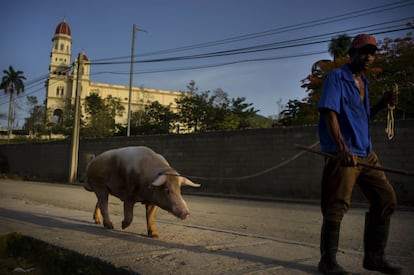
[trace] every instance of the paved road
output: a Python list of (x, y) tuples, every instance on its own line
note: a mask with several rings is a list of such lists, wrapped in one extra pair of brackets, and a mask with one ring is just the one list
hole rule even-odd
[[(319, 206), (310, 204), (271, 202), (217, 198), (184, 195), (192, 215), (185, 221), (178, 220), (170, 214), (160, 210), (157, 215), (156, 222), (160, 235), (160, 239), (150, 239), (145, 236), (146, 231), (144, 207), (138, 203), (135, 208), (135, 216), (132, 225), (125, 230), (119, 229), (122, 218), (122, 203), (116, 198), (110, 198), (110, 213), (116, 229), (111, 231), (92, 223), (92, 213), (96, 200), (94, 195), (77, 186), (32, 182), (26, 182), (0, 179), (0, 234), (16, 231), (88, 255), (101, 258), (118, 266), (125, 266), (142, 274), (317, 274), (316, 266), (319, 259), (319, 233), (321, 222)], [(391, 261), (404, 267), (404, 274), (414, 274), (414, 211), (410, 209), (399, 209), (393, 218), (392, 227), (387, 253)], [(356, 207), (351, 210), (344, 220), (341, 234), (339, 260), (346, 268), (356, 274), (377, 274), (374, 272), (367, 272), (361, 267), (362, 255), (362, 234), (365, 209)]]

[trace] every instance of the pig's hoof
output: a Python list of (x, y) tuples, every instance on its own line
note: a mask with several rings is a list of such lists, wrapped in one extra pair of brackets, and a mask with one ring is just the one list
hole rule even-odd
[(104, 224), (105, 228), (109, 229), (113, 229), (114, 228), (112, 222), (104, 222)]
[(132, 222), (128, 222), (122, 221), (122, 229), (124, 229), (128, 227), (131, 223)]
[(151, 238), (159, 238), (159, 234), (156, 232), (148, 232), (148, 236)]

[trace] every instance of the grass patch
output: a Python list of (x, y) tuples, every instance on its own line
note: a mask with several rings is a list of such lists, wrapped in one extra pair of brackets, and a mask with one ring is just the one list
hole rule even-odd
[(0, 274), (18, 274), (19, 268), (21, 272), (26, 271), (24, 274), (46, 275), (51, 274), (57, 275), (76, 274), (86, 274), (90, 275), (111, 274), (117, 275), (138, 274), (123, 268), (117, 268), (109, 263), (93, 257), (82, 255), (73, 251), (55, 246), (34, 238), (15, 233), (11, 233), (6, 235), (0, 236)]

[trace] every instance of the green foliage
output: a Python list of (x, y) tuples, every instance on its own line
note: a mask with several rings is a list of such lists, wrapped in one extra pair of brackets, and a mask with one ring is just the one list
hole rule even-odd
[[(399, 87), (399, 103), (397, 107), (397, 118), (414, 118), (414, 40), (412, 34), (408, 34), (405, 38), (391, 39), (385, 39), (382, 44), (375, 65), (376, 67), (380, 68), (374, 75), (369, 76), (370, 84), (370, 99), (371, 103), (377, 102), (385, 91), (391, 90), (396, 83)], [(381, 118), (385, 118), (385, 114), (383, 113)]]
[[(67, 104), (64, 109), (62, 116), (59, 120), (52, 123), (48, 123), (46, 126), (47, 132), (57, 134), (62, 134), (66, 136), (72, 136), (73, 132), (73, 128), (75, 113), (75, 109), (74, 105), (70, 104)], [(46, 110), (48, 117), (52, 117), (50, 113), (53, 111), (49, 110)], [(82, 119), (82, 114), (81, 117), (81, 128), (84, 123)]]
[(9, 93), (10, 95), (9, 102), (8, 125), (9, 137), (13, 128), (14, 118), (14, 98), (15, 94), (19, 95), (22, 91), (23, 93), (25, 88), (23, 80), (27, 80), (23, 75), (23, 71), (15, 71), (13, 67), (10, 65), (8, 70), (3, 70), (4, 75), (2, 78), (0, 85), (0, 89), (4, 90), (5, 94)]
[(39, 105), (38, 102), (37, 97), (33, 96), (27, 96), (28, 103), (29, 109), (29, 117), (25, 118), (25, 123), (23, 127), (23, 129), (28, 131), (36, 135), (41, 134), (45, 132), (45, 106), (43, 105)]
[[(380, 49), (373, 67), (365, 73), (366, 76), (370, 82), (370, 105), (376, 104), (384, 92), (390, 90), (394, 84), (398, 84), (400, 88), (399, 104), (397, 108), (398, 113), (396, 117), (403, 117), (405, 118), (414, 116), (414, 61), (414, 44), (412, 34), (408, 34), (405, 38), (393, 39), (386, 39), (380, 43)], [(307, 96), (302, 100), (290, 100), (280, 115), (280, 120), (283, 125), (295, 125), (316, 124), (318, 120), (318, 113), (317, 106), (322, 90), (323, 83), (327, 75), (334, 69), (342, 66), (349, 61), (347, 58), (340, 58), (341, 54), (338, 54), (334, 61), (326, 60), (321, 60), (314, 63), (311, 74), (302, 80), (302, 88), (306, 89)], [(330, 48), (329, 52), (341, 52), (341, 50), (336, 51)], [(380, 119), (385, 117), (385, 112), (381, 116), (376, 117)], [(337, 43), (341, 48), (344, 43)], [(331, 41), (330, 47), (336, 44)]]
[(27, 80), (26, 79), (23, 75), (23, 71), (15, 71), (13, 67), (10, 65), (8, 70), (3, 70), (4, 75), (2, 78), (1, 84), (0, 85), (0, 89), (3, 89), (6, 94), (8, 93), (12, 94), (16, 93), (17, 95), (21, 93), (19, 92), (24, 92), (24, 85), (23, 80)]
[(165, 106), (160, 104), (157, 100), (145, 106), (144, 110), (140, 110), (132, 113), (131, 118), (131, 132), (133, 135), (158, 134), (166, 134), (172, 131), (176, 120), (177, 116), (171, 109), (171, 105)]
[(81, 127), (81, 136), (86, 137), (98, 137), (113, 136), (117, 129), (117, 126), (115, 122), (115, 117), (123, 114), (124, 108), (121, 104), (119, 99), (109, 96), (103, 100), (97, 93), (93, 93), (85, 98), (85, 123), (84, 127)]
[(234, 99), (230, 99), (227, 93), (220, 89), (216, 89), (211, 96), (209, 90), (201, 93), (195, 93), (198, 89), (192, 80), (187, 87), (190, 91), (181, 98), (176, 99), (178, 114), (178, 122), (185, 128), (190, 131), (199, 132), (215, 130), (225, 130), (251, 128), (258, 126), (254, 119), (258, 110), (256, 110), (251, 106), (254, 104), (245, 102), (246, 98), (240, 97)]
[(177, 99), (176, 100), (179, 117), (179, 122), (183, 125), (188, 129), (193, 129), (194, 132), (203, 131), (207, 130), (207, 126), (210, 124), (208, 120), (209, 120), (211, 116), (214, 116), (214, 111), (215, 111), (212, 107), (212, 101), (209, 97), (209, 92), (204, 92), (200, 94), (194, 93), (189, 93), (182, 97)]
[(334, 59), (335, 61), (339, 58), (346, 58), (348, 54), (348, 50), (350, 47), (352, 42), (351, 37), (346, 34), (342, 34), (331, 39), (331, 41), (329, 44), (328, 48), (329, 52)]
[[(176, 106), (165, 106), (156, 101), (147, 103), (142, 109), (131, 113), (131, 135), (164, 134), (174, 132), (198, 132), (203, 131), (271, 127), (271, 120), (257, 115), (252, 103), (246, 103), (245, 97), (231, 98), (221, 89), (216, 89), (211, 96), (209, 91), (198, 93), (198, 88), (193, 80), (187, 86), (188, 92), (184, 93), (182, 97), (176, 99)], [(126, 134), (126, 127), (116, 124), (115, 118), (123, 115), (124, 108), (119, 99), (111, 96), (103, 99), (95, 92), (85, 98), (83, 105), (83, 116), (81, 113), (81, 137), (102, 137)], [(46, 125), (42, 124), (42, 116), (41, 109), (45, 107), (37, 104), (37, 99), (29, 97), (30, 117), (26, 118), (25, 129), (46, 133), (62, 134), (66, 136), (72, 136), (74, 116), (74, 105), (62, 106), (62, 113), (58, 120)], [(52, 117), (51, 110), (47, 110), (47, 117)]]

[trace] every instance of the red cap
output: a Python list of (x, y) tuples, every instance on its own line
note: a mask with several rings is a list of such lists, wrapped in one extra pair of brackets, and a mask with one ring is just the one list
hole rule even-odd
[(378, 50), (377, 46), (377, 42), (375, 38), (373, 36), (366, 34), (358, 34), (353, 40), (351, 46), (351, 48), (358, 49), (369, 45), (373, 46)]

